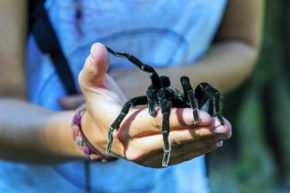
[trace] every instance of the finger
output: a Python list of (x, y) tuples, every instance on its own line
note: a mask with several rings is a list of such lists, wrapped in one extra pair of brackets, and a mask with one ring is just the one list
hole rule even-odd
[[(155, 135), (160, 133), (162, 129), (162, 115), (159, 108), (157, 111), (157, 116), (155, 117), (150, 116), (147, 108), (142, 110), (137, 110), (135, 109), (130, 111), (121, 125), (119, 131), (117, 135), (121, 138), (134, 137), (142, 137), (150, 135)], [(187, 108), (183, 109), (179, 108), (172, 108), (169, 119), (170, 125), (170, 130), (185, 130), (185, 131), (189, 128), (198, 127), (194, 123), (194, 117), (193, 119), (192, 109)], [(203, 111), (198, 111), (199, 116), (200, 120), (200, 125), (208, 125), (211, 123), (212, 119), (209, 114)]]
[[(96, 107), (101, 108), (101, 106), (97, 104), (97, 97), (105, 98), (111, 101), (116, 103), (121, 104), (124, 99), (124, 96), (113, 79), (109, 77), (106, 73), (108, 69), (109, 62), (107, 48), (106, 50), (105, 46), (99, 43), (96, 43), (91, 46), (90, 54), (87, 58), (83, 67), (79, 75), (79, 83), (87, 102), (92, 102), (92, 98)], [(94, 97), (90, 96), (94, 95)]]
[(175, 152), (176, 155), (179, 156), (185, 153), (191, 152), (195, 150), (202, 149), (219, 142), (224, 140), (224, 137), (219, 135), (213, 135), (213, 136), (202, 138), (198, 140), (195, 140), (191, 141), (181, 144), (174, 144), (174, 142), (172, 142), (172, 151)]
[[(202, 126), (197, 129), (191, 129), (179, 131), (171, 131), (169, 136), (169, 140), (172, 146), (179, 146), (183, 144), (187, 144), (191, 145), (190, 147), (191, 151), (195, 149), (194, 143), (198, 144), (200, 148), (214, 143), (218, 140), (215, 138), (216, 134), (214, 133), (208, 128)], [(124, 146), (126, 150), (126, 157), (134, 158), (135, 159), (154, 153), (158, 151), (163, 151), (164, 144), (163, 140), (163, 136), (160, 134), (155, 134), (157, 135), (152, 135), (131, 140), (125, 139), (122, 141)]]
[[(185, 152), (179, 151), (181, 150), (176, 151), (177, 148), (172, 147), (172, 151), (171, 158), (169, 164), (170, 165), (171, 165), (183, 162), (188, 160), (193, 159), (193, 158), (209, 152), (214, 150), (222, 146), (222, 142), (218, 141), (218, 138), (214, 137), (216, 138), (210, 143), (206, 144), (207, 143), (201, 144), (200, 144), (199, 148), (197, 143), (187, 144), (185, 145), (192, 146), (191, 151), (187, 151), (187, 149)], [(142, 163), (142, 165), (153, 167), (161, 167), (161, 163), (163, 155), (163, 150), (161, 149), (159, 150), (154, 151), (156, 152), (145, 153), (137, 159), (137, 161)], [(127, 152), (127, 156), (130, 155), (131, 152)]]
[[(193, 110), (189, 108), (172, 108), (171, 110), (169, 119), (170, 123), (170, 128), (177, 129), (190, 128), (199, 126), (194, 123), (194, 121)], [(209, 125), (212, 121), (212, 119), (210, 115), (204, 111), (198, 110), (199, 124), (200, 125)], [(163, 116), (159, 108), (157, 110), (157, 116), (153, 118), (152, 116), (152, 118), (154, 127), (159, 129), (162, 130), (162, 122), (163, 122), (162, 118)]]
[(203, 149), (212, 145), (218, 144), (218, 145), (222, 146), (223, 140), (224, 140), (224, 136), (220, 135), (216, 135), (216, 136), (205, 138), (203, 138), (199, 140), (193, 141), (179, 145), (172, 144), (172, 157), (178, 157), (188, 153), (195, 152), (193, 151), (198, 150)]
[(101, 87), (104, 85), (105, 81), (105, 75), (108, 69), (108, 53), (106, 49), (103, 44), (98, 43), (94, 43), (96, 44), (93, 44), (90, 51), (90, 55), (88, 56), (82, 69), (79, 75), (79, 82), (82, 89), (84, 89), (94, 87)]
[[(183, 130), (171, 130), (169, 137), (170, 143), (171, 141), (172, 146), (182, 146), (182, 152), (192, 152), (197, 148), (203, 149), (208, 146), (212, 145), (216, 148), (214, 145), (218, 142), (227, 139), (225, 133), (229, 133), (231, 131), (231, 127), (228, 121), (225, 119), (225, 125), (221, 126), (215, 122), (210, 125), (200, 126), (195, 128)], [(123, 144), (127, 150), (125, 155), (132, 159), (139, 159), (144, 158), (144, 156), (153, 154), (156, 152), (163, 152), (164, 143), (163, 141), (163, 137), (160, 133), (156, 133), (153, 135), (145, 135), (139, 138), (134, 139)], [(199, 155), (204, 152), (200, 151), (198, 152), (194, 152), (191, 157)], [(221, 127), (222, 127), (223, 132), (219, 129), (215, 129)], [(219, 144), (219, 146), (223, 144)], [(209, 149), (212, 150), (212, 148)]]
[(75, 109), (84, 103), (84, 99), (83, 95), (75, 95), (71, 96), (67, 96), (61, 97), (58, 101), (61, 106), (65, 109), (67, 110), (71, 110)]
[(229, 139), (232, 135), (232, 127), (230, 123), (227, 119), (223, 118), (224, 119), (224, 123), (222, 126), (220, 122), (217, 118), (213, 118), (213, 120), (210, 126), (213, 130), (215, 133), (223, 135), (226, 138), (224, 139)]
[(197, 157), (213, 151), (217, 149), (222, 146), (222, 143), (218, 142), (219, 143), (212, 144), (207, 147), (203, 148), (202, 148), (198, 150), (183, 154), (178, 157), (174, 157), (169, 161), (169, 165), (172, 165), (180, 163), (186, 161), (190, 160)]

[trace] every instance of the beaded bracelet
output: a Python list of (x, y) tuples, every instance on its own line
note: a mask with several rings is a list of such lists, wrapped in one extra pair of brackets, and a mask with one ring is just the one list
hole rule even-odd
[(72, 133), (74, 141), (78, 144), (80, 148), (86, 156), (87, 155), (90, 159), (91, 160), (104, 162), (116, 160), (117, 158), (106, 156), (102, 154), (92, 145), (84, 134), (84, 133), (81, 126), (81, 119), (86, 109), (85, 105), (82, 105), (77, 109), (72, 121)]

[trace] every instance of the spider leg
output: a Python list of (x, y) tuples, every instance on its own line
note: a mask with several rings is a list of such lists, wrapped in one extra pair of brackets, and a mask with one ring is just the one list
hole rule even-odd
[(114, 50), (108, 47), (105, 48), (112, 54), (117, 57), (121, 57), (126, 58), (131, 62), (137, 66), (137, 67), (146, 72), (152, 73), (156, 73), (155, 69), (152, 66), (145, 64), (142, 62), (137, 58), (133, 55), (126, 53), (114, 51)]
[(193, 110), (194, 124), (199, 124), (198, 110), (198, 101), (195, 95), (195, 93), (191, 86), (189, 77), (183, 76), (181, 78), (181, 83), (183, 88), (185, 100), (189, 102), (190, 106)]
[(198, 85), (195, 90), (196, 92), (196, 96), (198, 100), (200, 109), (203, 106), (208, 102), (208, 112), (211, 116), (216, 117), (217, 117), (222, 125), (224, 124), (224, 121), (221, 115), (222, 108), (221, 97), (219, 91), (212, 87), (210, 84), (203, 82)]
[(155, 117), (157, 114), (157, 112), (155, 108), (156, 100), (156, 89), (154, 89), (150, 87), (147, 90), (146, 94), (148, 102), (148, 113), (153, 117)]
[(157, 95), (161, 109), (161, 112), (163, 116), (162, 125), (162, 132), (164, 145), (163, 152), (162, 167), (167, 167), (168, 165), (171, 153), (171, 145), (168, 139), (170, 130), (169, 120), (170, 112), (172, 106), (172, 102), (168, 99), (167, 100), (165, 92), (167, 92), (166, 91), (163, 87), (157, 94)]
[(108, 155), (111, 149), (113, 141), (113, 133), (116, 129), (116, 132), (119, 128), (121, 123), (125, 117), (128, 113), (131, 106), (134, 106), (147, 104), (147, 97), (145, 96), (138, 96), (140, 97), (136, 97), (129, 100), (124, 104), (121, 110), (119, 115), (118, 116), (112, 124), (110, 128), (109, 127), (108, 136), (108, 143), (105, 154)]
[(150, 77), (152, 82), (152, 86), (157, 87), (155, 88), (160, 88), (161, 86), (161, 84), (160, 79), (158, 74), (152, 66), (145, 64), (138, 59), (138, 58), (133, 55), (126, 53), (114, 51), (114, 50), (106, 46), (107, 51), (117, 57), (120, 57), (128, 59), (128, 60), (140, 69), (145, 72), (150, 73), (151, 73), (151, 75)]

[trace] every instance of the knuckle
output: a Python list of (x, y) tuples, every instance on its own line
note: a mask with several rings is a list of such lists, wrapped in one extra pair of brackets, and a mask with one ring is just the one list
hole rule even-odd
[(169, 140), (173, 147), (174, 145), (174, 147), (177, 146), (181, 145), (181, 143), (177, 138), (177, 136), (171, 133), (170, 132), (169, 139)]
[(193, 138), (196, 140), (203, 138), (210, 137), (214, 135), (215, 134), (208, 129), (209, 128), (203, 127), (199, 127), (201, 128), (192, 129), (189, 131)]
[(155, 116), (157, 117), (151, 117), (151, 125), (152, 125), (154, 129), (158, 130), (158, 131), (162, 129), (162, 121), (159, 115)]

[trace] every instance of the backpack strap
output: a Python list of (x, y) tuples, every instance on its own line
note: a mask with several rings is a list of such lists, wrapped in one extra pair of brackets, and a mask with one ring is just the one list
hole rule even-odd
[(39, 48), (42, 52), (48, 54), (52, 61), (56, 71), (65, 88), (68, 95), (78, 94), (77, 93), (76, 85), (70, 68), (68, 62), (63, 53), (61, 49), (61, 46), (58, 39), (56, 34), (50, 21), (47, 13), (45, 9), (44, 4), (45, 0), (35, 0), (29, 2), (30, 8), (29, 7), (30, 13), (30, 22), (29, 29), (31, 33), (33, 33), (34, 37)]

